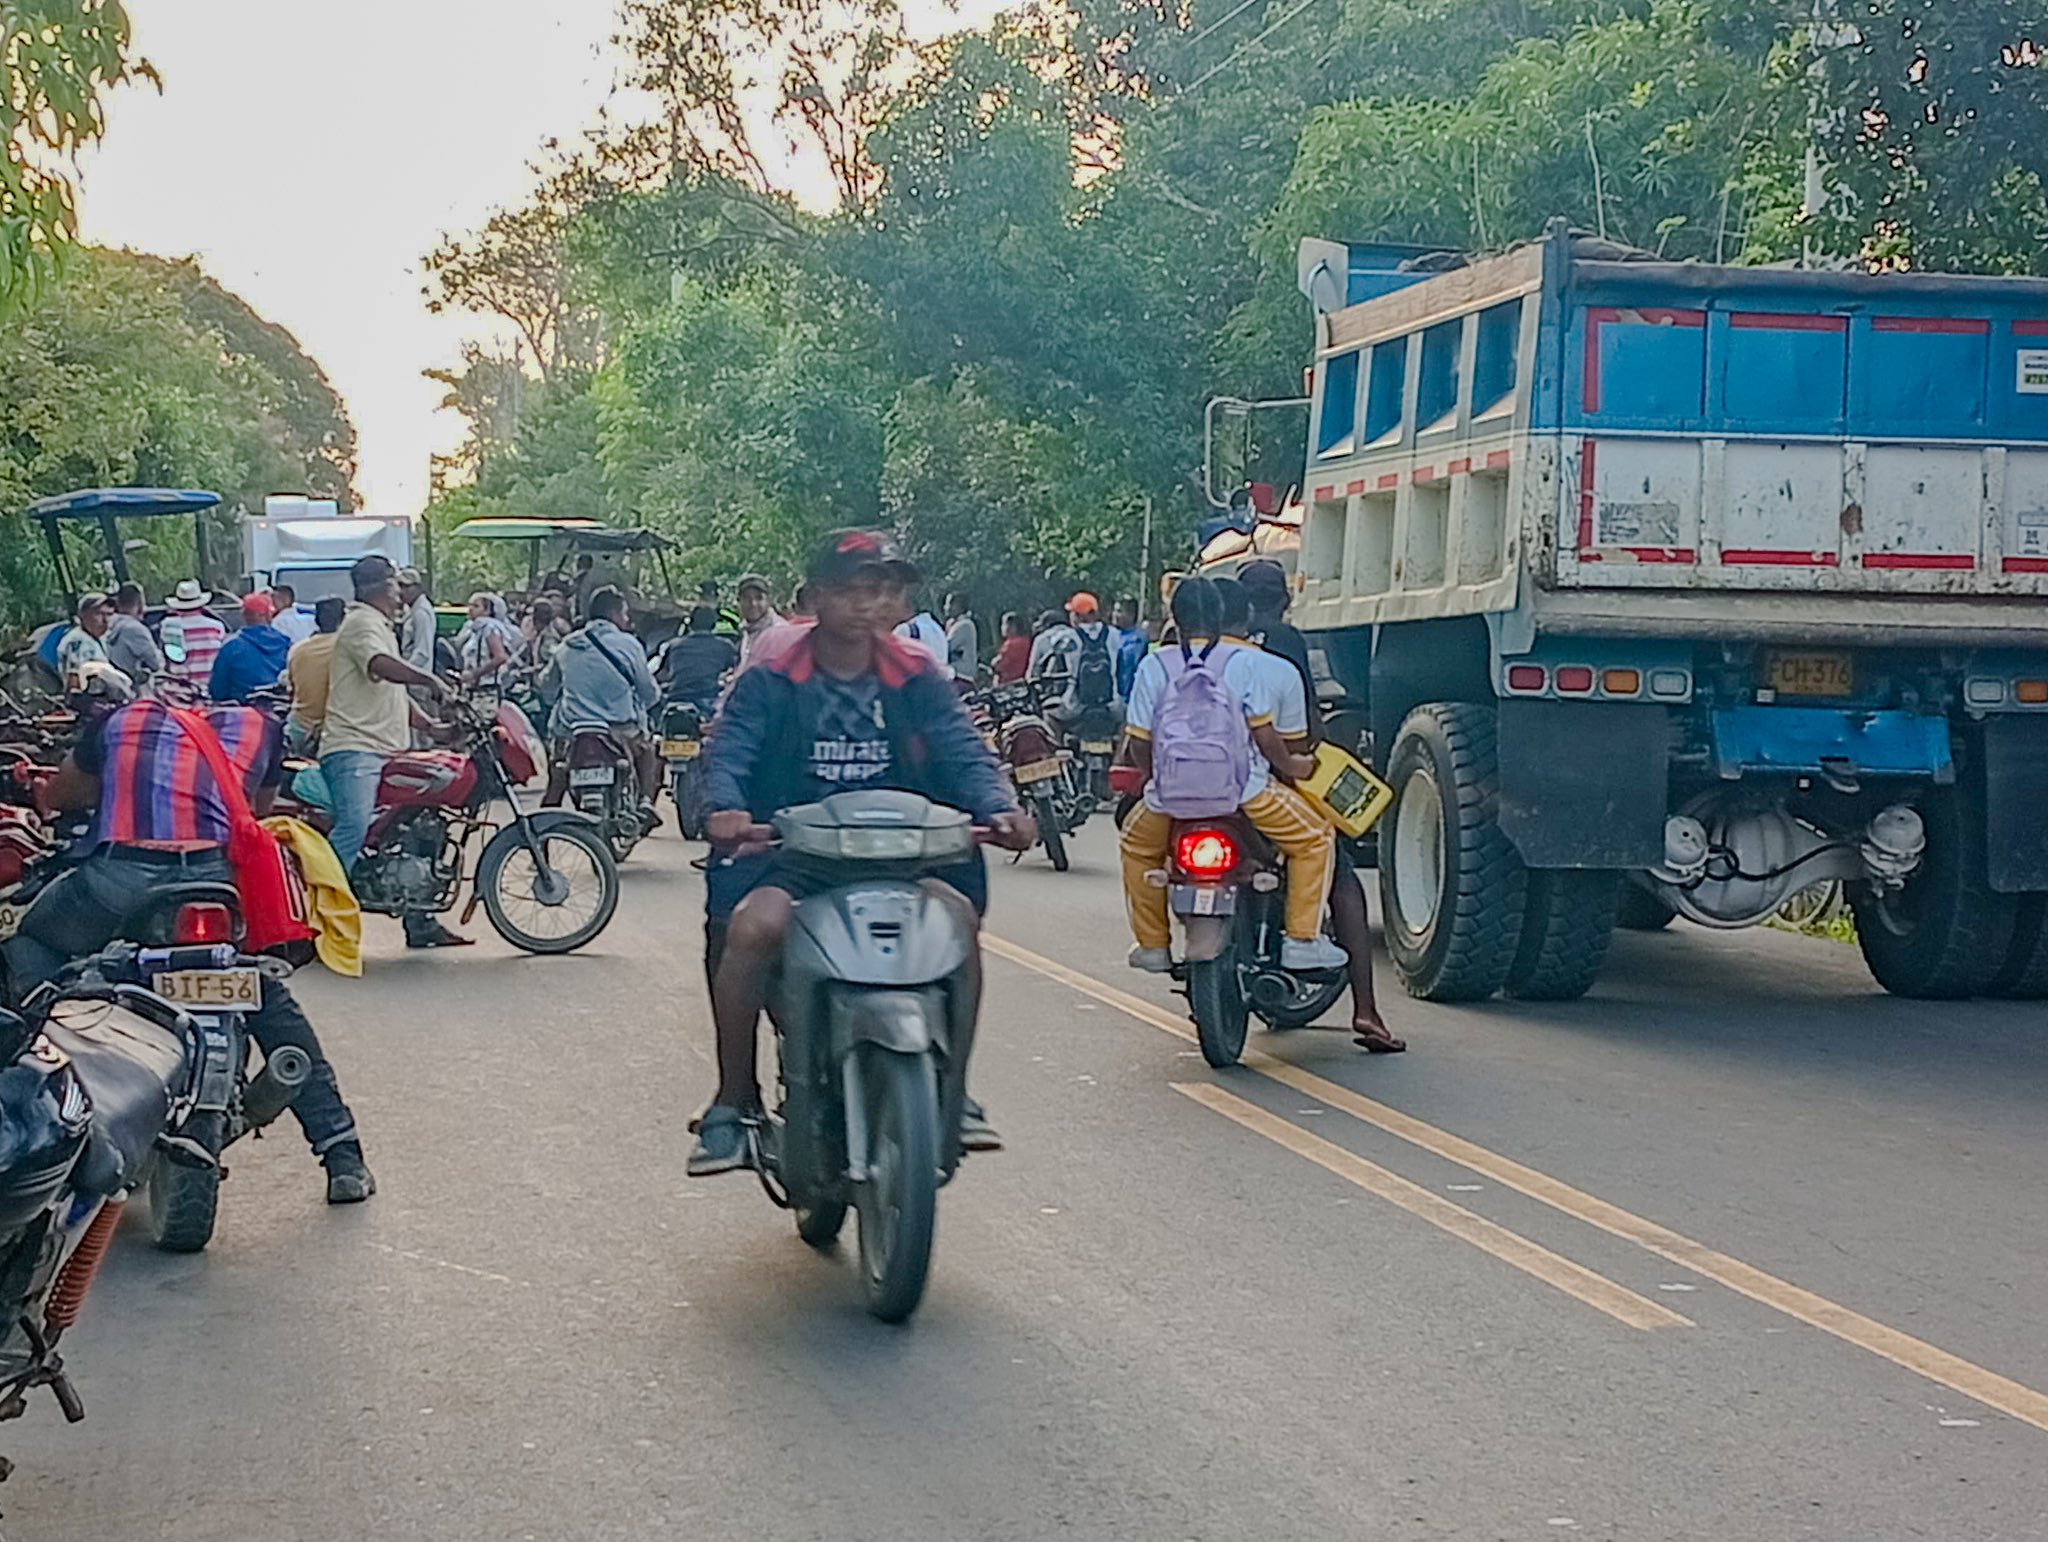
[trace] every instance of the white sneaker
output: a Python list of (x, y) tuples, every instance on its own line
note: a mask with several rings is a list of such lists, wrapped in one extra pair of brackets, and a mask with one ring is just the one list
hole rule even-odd
[(1149, 948), (1134, 946), (1127, 955), (1127, 962), (1130, 967), (1152, 974), (1165, 974), (1171, 972), (1172, 962), (1170, 950), (1166, 948)]
[(1327, 937), (1319, 936), (1310, 940), (1287, 939), (1283, 943), (1280, 960), (1282, 967), (1291, 972), (1311, 972), (1344, 969), (1349, 965), (1349, 955)]

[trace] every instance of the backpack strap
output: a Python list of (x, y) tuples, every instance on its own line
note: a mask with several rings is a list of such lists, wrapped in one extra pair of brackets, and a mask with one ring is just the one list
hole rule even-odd
[(209, 719), (201, 713), (190, 709), (166, 708), (169, 713), (193, 743), (207, 764), (218, 786), (233, 827), (253, 825), (256, 821), (240, 776), (236, 774), (235, 769)]

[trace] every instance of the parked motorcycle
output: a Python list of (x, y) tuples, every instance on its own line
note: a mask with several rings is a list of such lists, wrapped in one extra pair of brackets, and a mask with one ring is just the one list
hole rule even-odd
[(775, 815), (783, 862), (828, 886), (798, 904), (769, 1004), (779, 1051), (780, 1102), (761, 1128), (758, 1155), (764, 1188), (777, 1204), (794, 1211), (802, 1240), (821, 1249), (835, 1241), (850, 1206), (859, 1212), (859, 1264), (868, 1310), (883, 1321), (902, 1321), (915, 1311), (925, 1288), (933, 1242), (937, 1191), (956, 1171), (961, 1155), (959, 1124), (974, 1023), (961, 983), (975, 940), (956, 912), (919, 885), (920, 876), (970, 857), (976, 840), (968, 816), (901, 791), (845, 792)]
[(669, 701), (660, 708), (661, 746), (680, 833), (687, 840), (703, 839), (707, 814), (703, 752), (703, 714), (696, 704), (684, 701)]
[(1211, 1066), (1221, 1068), (1238, 1063), (1244, 1048), (1250, 1015), (1256, 1014), (1274, 1029), (1293, 1029), (1313, 1023), (1340, 1000), (1348, 986), (1344, 971), (1291, 972), (1279, 963), (1284, 942), (1285, 863), (1271, 845), (1245, 818), (1233, 817), (1176, 821), (1166, 878), (1172, 913), (1182, 920), (1185, 933), (1183, 958), (1174, 971), (1185, 987), (1203, 1055)]
[(81, 962), (64, 981), (39, 993), (22, 1014), (0, 1011), (0, 1276), (0, 1421), (22, 1416), (29, 1391), (47, 1385), (70, 1423), (84, 1418), (83, 1404), (67, 1373), (59, 1342), (76, 1323), (130, 1196), (144, 1183), (165, 1140), (182, 1141), (200, 1097), (202, 1057), (194, 1020), (156, 993), (122, 978), (139, 963), (150, 975), (180, 973), (183, 961), (173, 953), (142, 954), (124, 942), (100, 958)]
[(1005, 766), (1021, 801), (1025, 802), (1036, 819), (1042, 844), (1055, 871), (1066, 872), (1069, 866), (1064, 838), (1080, 827), (1094, 809), (1093, 798), (1081, 787), (1072, 756), (1059, 748), (1059, 734), (1043, 710), (1040, 687), (1035, 682), (1021, 681), (991, 688), (971, 698), (971, 708), (984, 714), (996, 753)]
[[(540, 775), (546, 755), (526, 715), (507, 702), (488, 714), (463, 701), (453, 708), (463, 748), (396, 755), (385, 764), (372, 825), (350, 882), (363, 909), (383, 914), (445, 913), (457, 903), (471, 846), (483, 839), (464, 922), (481, 903), (494, 928), (514, 946), (533, 953), (564, 953), (583, 946), (602, 932), (616, 909), (620, 887), (617, 868), (601, 827), (580, 811), (561, 809), (529, 811), (514, 793)], [(502, 801), (509, 809), (509, 822), (497, 824), (493, 810)]]
[(597, 826), (615, 861), (624, 861), (651, 828), (642, 805), (637, 767), (627, 746), (608, 728), (578, 728), (572, 732), (568, 754), (570, 802)]

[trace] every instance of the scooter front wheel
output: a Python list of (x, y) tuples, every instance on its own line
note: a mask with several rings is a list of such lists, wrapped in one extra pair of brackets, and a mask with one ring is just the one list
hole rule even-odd
[(597, 827), (579, 822), (562, 822), (532, 832), (542, 860), (537, 862), (517, 824), (502, 829), (485, 848), (475, 877), (479, 896), (493, 927), (513, 946), (535, 954), (568, 953), (588, 943), (605, 929), (617, 907), (621, 885), (616, 863)]
[(901, 1053), (865, 1043), (859, 1047), (861, 1092), (866, 1102), (869, 1154), (866, 1179), (857, 1186), (860, 1264), (868, 1309), (878, 1319), (891, 1323), (906, 1320), (919, 1304), (926, 1284), (934, 1238), (939, 1169), (938, 1103), (933, 1064), (930, 1055)]

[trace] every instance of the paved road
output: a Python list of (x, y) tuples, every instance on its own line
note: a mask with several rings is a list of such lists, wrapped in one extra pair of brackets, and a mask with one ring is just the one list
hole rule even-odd
[(1163, 986), (1126, 972), (1107, 828), (1090, 830), (1065, 877), (1034, 861), (999, 876), (978, 1086), (1013, 1145), (946, 1194), (933, 1287), (910, 1329), (883, 1329), (862, 1314), (846, 1262), (812, 1256), (744, 1178), (685, 1181), (683, 1120), (710, 1085), (697, 941), (699, 887), (672, 835), (635, 855), (619, 921), (587, 955), (533, 961), (489, 943), (463, 955), (405, 956), (380, 923), (372, 977), (304, 986), (368, 1132), (383, 1193), (360, 1212), (328, 1213), (295, 1139), (238, 1152), (218, 1243), (201, 1259), (165, 1259), (126, 1236), (73, 1344), (89, 1423), (66, 1429), (46, 1402), (0, 1436), (21, 1469), (0, 1495), (8, 1538), (69, 1542), (414, 1539), (926, 1539), (1669, 1538), (2010, 1539), (2048, 1536), (2048, 1141), (2048, 1029), (2037, 1006), (1913, 1006), (1878, 996), (1851, 950), (1776, 934), (1627, 936), (1596, 994), (1570, 1007), (1392, 1008), (1415, 1051), (1368, 1061), (1336, 1031), (1263, 1037), (1259, 1066), (1216, 1076), (1196, 1058)]

